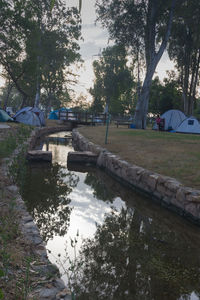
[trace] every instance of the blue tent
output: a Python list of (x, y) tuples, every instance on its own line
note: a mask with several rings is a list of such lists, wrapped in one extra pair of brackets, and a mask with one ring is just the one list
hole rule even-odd
[(58, 110), (57, 110), (50, 112), (48, 119), (54, 120), (58, 120)]
[(71, 109), (70, 108), (66, 108), (64, 107), (57, 110), (53, 110), (55, 111), (50, 112), (48, 119), (57, 120), (59, 119), (59, 112), (62, 111), (71, 111)]
[(23, 123), (28, 125), (39, 126), (45, 126), (45, 117), (43, 112), (39, 109), (35, 107), (25, 107), (18, 111), (14, 117), (14, 119), (18, 122)]

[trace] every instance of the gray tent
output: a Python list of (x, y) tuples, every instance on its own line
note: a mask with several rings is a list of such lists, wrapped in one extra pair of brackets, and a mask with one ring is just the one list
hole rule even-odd
[[(167, 131), (168, 130), (176, 130), (176, 129), (182, 122), (186, 117), (184, 113), (179, 110), (167, 110), (163, 115), (162, 113), (161, 118), (165, 120), (165, 128), (163, 128)], [(155, 123), (153, 127), (154, 130), (157, 130), (158, 128), (157, 124)]]
[(184, 120), (183, 121), (178, 127), (176, 130), (176, 132), (181, 133), (189, 133), (200, 134), (200, 125), (198, 121), (195, 117), (191, 116), (192, 117), (189, 117)]
[(23, 123), (28, 125), (39, 126), (45, 126), (45, 119), (44, 114), (40, 109), (33, 107), (26, 107), (17, 112), (14, 118), (17, 122)]

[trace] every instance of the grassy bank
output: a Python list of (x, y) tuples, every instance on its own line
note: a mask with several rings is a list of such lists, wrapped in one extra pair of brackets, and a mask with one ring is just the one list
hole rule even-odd
[(143, 167), (152, 171), (158, 173), (175, 178), (187, 186), (200, 189), (200, 135), (180, 134), (154, 131), (149, 129), (143, 130), (128, 129), (127, 127), (123, 126), (116, 128), (116, 126), (110, 126), (108, 137), (108, 144), (105, 146), (105, 126), (98, 126), (92, 127), (89, 126), (85, 127), (80, 127), (79, 132), (83, 134), (87, 138), (93, 142), (106, 148), (113, 153), (118, 155), (129, 162)]
[(9, 157), (16, 148), (18, 145), (22, 144), (25, 139), (27, 139), (31, 132), (33, 128), (31, 126), (27, 126), (23, 124), (13, 123), (6, 123), (11, 127), (8, 129), (0, 129), (0, 161), (2, 158)]
[[(5, 176), (5, 175), (0, 168), (0, 299), (11, 300), (11, 299), (22, 300), (26, 300), (29, 288), (30, 288), (28, 278), (30, 255), (31, 252), (30, 245), (25, 242), (23, 237), (21, 234), (18, 223), (18, 213), (16, 209), (16, 198), (5, 188), (13, 183)], [(33, 129), (29, 126), (26, 126), (22, 124), (12, 123), (6, 123), (11, 127), (8, 129), (0, 129), (0, 166), (1, 168), (1, 160), (6, 157), (9, 157), (18, 146), (23, 144), (23, 141), (27, 139)], [(18, 170), (10, 169), (12, 176)], [(20, 166), (21, 170), (23, 167), (21, 164)]]

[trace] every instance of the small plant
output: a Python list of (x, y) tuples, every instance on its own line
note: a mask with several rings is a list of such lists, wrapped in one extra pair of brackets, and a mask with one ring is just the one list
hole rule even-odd
[(20, 300), (26, 300), (28, 299), (28, 295), (30, 290), (30, 265), (32, 260), (30, 258), (26, 258), (25, 261), (26, 266), (25, 269), (25, 275), (24, 279), (23, 277), (18, 280), (16, 284), (16, 296), (18, 296)]
[(67, 284), (71, 292), (71, 294), (72, 300), (74, 300), (77, 298), (73, 289), (72, 282), (75, 278), (76, 280), (76, 275), (80, 266), (77, 259), (77, 247), (79, 235), (79, 231), (77, 231), (77, 233), (74, 239), (70, 238), (70, 245), (73, 250), (74, 254), (72, 255), (74, 256), (73, 259), (69, 256), (68, 245), (66, 241), (65, 251), (65, 255), (62, 259), (61, 254), (58, 254), (58, 257), (56, 257), (52, 254), (50, 250), (47, 251), (56, 259), (57, 266), (58, 265), (62, 275), (66, 275), (67, 279)]

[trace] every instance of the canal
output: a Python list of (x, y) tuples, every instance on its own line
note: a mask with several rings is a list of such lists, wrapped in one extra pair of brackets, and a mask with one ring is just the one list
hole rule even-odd
[(28, 165), (22, 192), (22, 196), (40, 231), (42, 237), (46, 242), (50, 260), (59, 267), (63, 279), (76, 294), (76, 299), (95, 300), (193, 300), (200, 299), (200, 228), (161, 207), (119, 183), (102, 171), (92, 166), (71, 165), (67, 166), (67, 153), (74, 150), (71, 144), (71, 136), (69, 131), (50, 135), (43, 146), (44, 150), (49, 149), (53, 154), (53, 163), (36, 163)]

